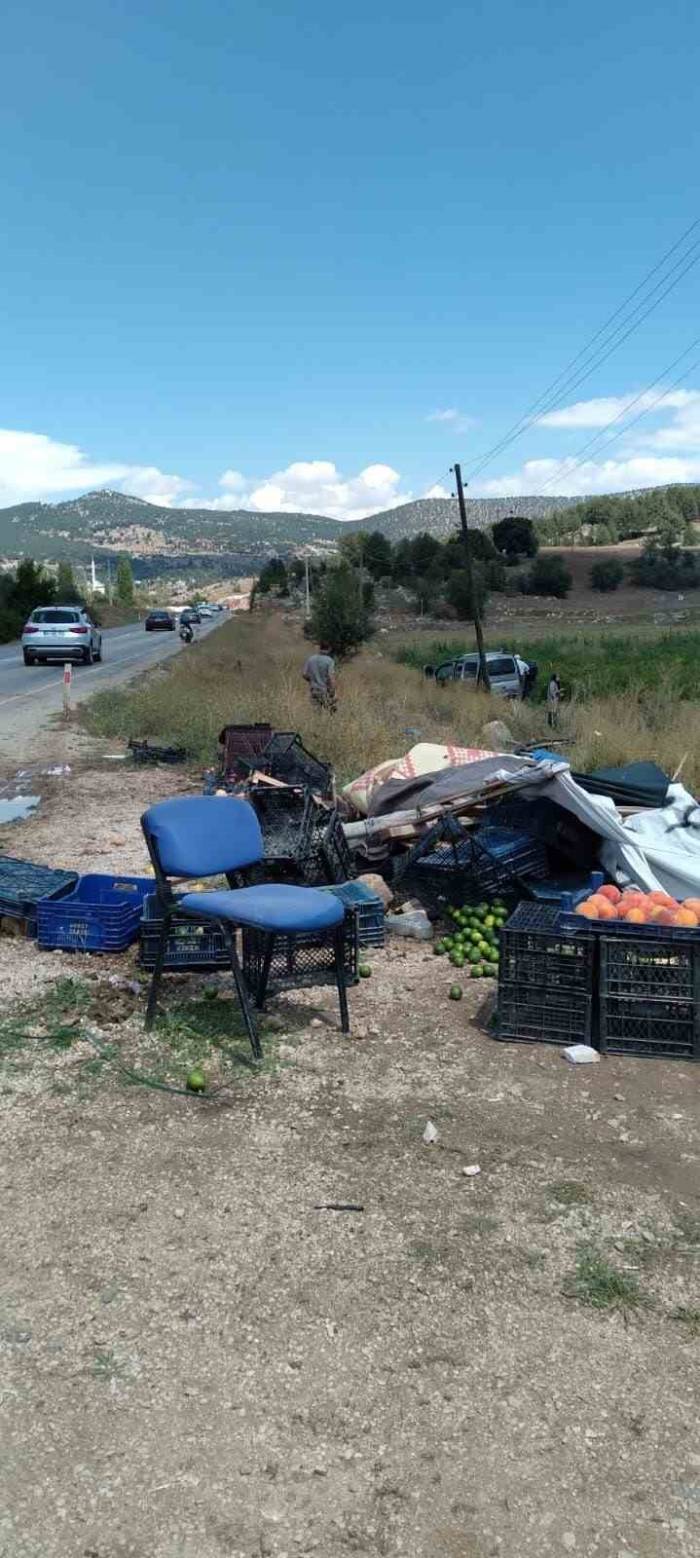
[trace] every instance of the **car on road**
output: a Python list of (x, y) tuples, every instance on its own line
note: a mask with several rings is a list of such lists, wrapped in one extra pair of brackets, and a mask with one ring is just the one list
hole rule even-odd
[(190, 625), (201, 624), (202, 619), (199, 608), (186, 607), (180, 612), (180, 623), (185, 624), (189, 623)]
[(200, 619), (209, 619), (214, 617), (216, 613), (216, 608), (211, 606), (203, 605), (198, 608)]
[(30, 666), (40, 661), (74, 659), (89, 664), (102, 661), (102, 635), (85, 609), (77, 605), (37, 607), (29, 617), (23, 629), (21, 643), (25, 665)]
[[(487, 652), (485, 657), (488, 675), (492, 691), (511, 699), (521, 700), (530, 694), (534, 686), (538, 669), (536, 663), (526, 661), (516, 654), (500, 650)], [(476, 686), (480, 684), (479, 654), (470, 653), (442, 663), (436, 667), (425, 666), (425, 674), (434, 678), (440, 686), (452, 681), (464, 681)]]
[(155, 609), (148, 614), (145, 620), (145, 632), (161, 630), (168, 631), (175, 631), (176, 624), (175, 619), (171, 612), (165, 610)]

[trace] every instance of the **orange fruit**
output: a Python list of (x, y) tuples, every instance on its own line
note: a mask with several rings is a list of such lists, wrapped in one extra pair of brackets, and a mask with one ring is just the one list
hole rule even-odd
[(629, 923), (637, 923), (642, 924), (647, 922), (647, 918), (645, 910), (642, 907), (634, 906), (627, 910), (624, 916), (625, 921)]
[(635, 890), (630, 891), (626, 890), (622, 896), (621, 902), (621, 906), (625, 911), (635, 908), (640, 908), (644, 906), (646, 901), (645, 895), (639, 891)]
[(692, 912), (698, 917), (700, 923), (700, 899), (691, 897), (684, 900), (682, 906), (683, 908)]
[(613, 920), (617, 919), (617, 911), (616, 906), (611, 903), (606, 899), (598, 898), (596, 904), (598, 912), (598, 918), (602, 920)]
[(649, 893), (648, 898), (649, 903), (666, 908), (673, 908), (674, 910), (678, 907), (677, 902), (664, 891), (657, 890)]
[(620, 889), (613, 884), (605, 884), (597, 890), (596, 897), (607, 899), (611, 904), (615, 905), (619, 903), (622, 896)]
[(698, 917), (689, 909), (682, 907), (672, 916), (672, 923), (677, 926), (681, 926), (689, 928), (698, 926)]
[(591, 899), (589, 899), (578, 905), (575, 912), (580, 915), (589, 919), (597, 919), (600, 917), (598, 907)]

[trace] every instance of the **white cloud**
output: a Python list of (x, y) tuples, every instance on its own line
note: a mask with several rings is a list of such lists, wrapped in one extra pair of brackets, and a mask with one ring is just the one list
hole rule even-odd
[(476, 419), (464, 413), (454, 406), (441, 409), (437, 409), (426, 416), (425, 420), (430, 423), (437, 423), (444, 424), (457, 431), (465, 430), (476, 425)]
[(172, 506), (192, 484), (175, 475), (167, 475), (155, 467), (147, 467), (117, 462), (94, 462), (76, 445), (53, 440), (47, 435), (0, 428), (0, 507), (28, 500), (47, 500), (106, 486), (114, 486), (150, 501)]
[(657, 389), (638, 395), (600, 397), (575, 403), (539, 417), (535, 425), (545, 427), (565, 429), (601, 428), (630, 409), (636, 413), (657, 408), (660, 414), (669, 409), (682, 408), (700, 399), (696, 391), (670, 391), (664, 395)]
[(473, 484), (472, 495), (485, 496), (553, 495), (584, 496), (591, 494), (618, 492), (678, 482), (700, 481), (700, 452), (695, 457), (671, 458), (638, 455), (623, 459), (592, 460), (584, 462), (572, 470), (565, 460), (548, 459), (530, 460), (512, 474)]
[(241, 501), (248, 507), (258, 511), (305, 512), (333, 517), (341, 520), (362, 519), (375, 512), (410, 500), (411, 494), (400, 492), (400, 474), (389, 465), (377, 463), (366, 467), (353, 477), (346, 477), (340, 473), (334, 463), (320, 460), (294, 462), (285, 469), (274, 473), (253, 487)]
[(423, 495), (427, 499), (450, 499), (453, 495), (450, 490), (440, 483), (436, 483), (427, 490)]

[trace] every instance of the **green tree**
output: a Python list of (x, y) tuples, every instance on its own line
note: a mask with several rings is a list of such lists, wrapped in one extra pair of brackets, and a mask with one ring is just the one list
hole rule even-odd
[(389, 577), (392, 571), (392, 549), (391, 544), (381, 531), (374, 531), (367, 535), (362, 557), (362, 563), (374, 580), (378, 580)]
[(573, 577), (569, 569), (561, 556), (554, 554), (547, 556), (541, 556), (532, 564), (525, 581), (526, 593), (535, 595), (552, 596), (565, 599), (573, 585)]
[(66, 560), (61, 560), (58, 564), (56, 584), (56, 594), (58, 601), (68, 603), (78, 602), (83, 598), (77, 587), (71, 564)]
[(605, 593), (616, 591), (624, 579), (624, 567), (618, 559), (610, 558), (601, 560), (593, 564), (590, 573), (590, 579), (591, 587), (598, 592)]
[(473, 593), (466, 569), (454, 571), (447, 582), (446, 598), (461, 620), (468, 621), (474, 620), (474, 594), (482, 614), (488, 599), (486, 583), (482, 566), (477, 562), (473, 566), (473, 575), (474, 589)]
[(392, 573), (394, 580), (398, 583), (406, 583), (413, 577), (413, 554), (412, 550), (413, 544), (409, 538), (403, 538), (396, 543), (393, 549), (392, 562)]
[(371, 615), (362, 597), (358, 572), (346, 562), (342, 562), (328, 572), (313, 599), (309, 635), (320, 644), (327, 644), (336, 657), (343, 658), (353, 654), (372, 632)]
[(29, 558), (19, 564), (16, 571), (14, 583), (11, 590), (9, 604), (20, 614), (23, 622), (36, 607), (54, 604), (56, 600), (56, 588), (55, 581), (49, 577), (39, 565)]
[(428, 532), (421, 532), (408, 542), (411, 570), (414, 576), (423, 576), (428, 574), (433, 568), (440, 556), (443, 549), (439, 540)]
[(116, 598), (121, 605), (126, 606), (133, 604), (134, 596), (134, 585), (132, 567), (129, 558), (125, 556), (120, 556), (117, 566), (116, 583)]
[(275, 557), (270, 559), (263, 565), (257, 583), (257, 594), (264, 594), (273, 593), (280, 597), (286, 596), (290, 590), (286, 565), (280, 557)]
[(535, 557), (538, 550), (538, 538), (531, 520), (517, 516), (506, 516), (492, 527), (493, 542), (498, 552), (511, 556), (524, 556)]

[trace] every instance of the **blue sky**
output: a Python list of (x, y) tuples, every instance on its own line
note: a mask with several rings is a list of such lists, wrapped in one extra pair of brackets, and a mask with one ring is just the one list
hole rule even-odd
[[(4, 211), (0, 265), (3, 329), (0, 417), (0, 502), (59, 497), (106, 484), (166, 502), (304, 508), (350, 516), (449, 484), (446, 468), (459, 457), (468, 472), (699, 214), (697, 68), (700, 25), (694, 4), (515, 4), (356, 0), (352, 7), (168, 0), (23, 4), (10, 0), (3, 26), (5, 65), (0, 115), (0, 166)], [(700, 479), (700, 368), (611, 449), (572, 469), (565, 461), (699, 335), (699, 264), (628, 341), (565, 404), (558, 425), (534, 425), (475, 479), (472, 492), (604, 490), (668, 479)]]

